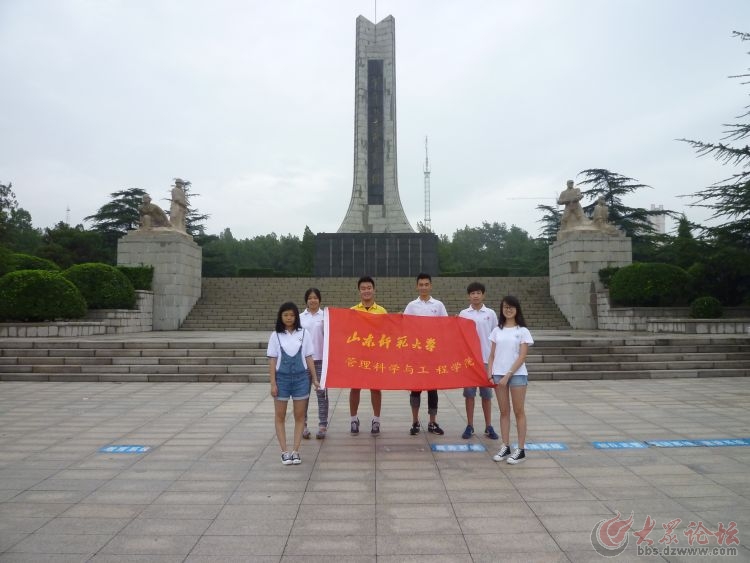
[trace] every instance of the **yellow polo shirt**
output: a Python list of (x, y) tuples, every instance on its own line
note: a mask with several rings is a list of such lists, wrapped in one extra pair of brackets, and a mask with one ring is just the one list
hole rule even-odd
[(361, 302), (356, 305), (350, 308), (357, 311), (370, 313), (373, 314), (388, 314), (385, 308), (381, 306), (376, 303), (373, 303), (372, 307), (366, 308)]

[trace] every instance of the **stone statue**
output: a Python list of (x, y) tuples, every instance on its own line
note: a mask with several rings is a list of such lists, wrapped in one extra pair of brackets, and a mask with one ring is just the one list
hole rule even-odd
[(580, 189), (574, 187), (574, 180), (568, 180), (566, 189), (559, 196), (557, 203), (565, 206), (560, 223), (560, 232), (571, 230), (576, 227), (585, 227), (590, 226), (591, 222), (585, 215), (580, 203), (582, 196)]
[(173, 229), (186, 233), (187, 200), (184, 188), (186, 182), (179, 178), (175, 178), (175, 184), (171, 191), (170, 222)]
[(165, 212), (157, 205), (153, 203), (149, 195), (144, 195), (142, 203), (139, 207), (140, 221), (139, 228), (145, 230), (149, 230), (153, 228), (171, 228), (170, 222)]
[(604, 197), (600, 196), (597, 200), (593, 213), (593, 225), (599, 230), (610, 235), (616, 235), (621, 234), (613, 224), (608, 221), (609, 217), (609, 212)]

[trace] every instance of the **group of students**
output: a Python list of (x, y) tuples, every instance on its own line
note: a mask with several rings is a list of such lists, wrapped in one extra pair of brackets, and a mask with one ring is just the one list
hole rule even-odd
[[(301, 314), (293, 301), (282, 304), (278, 311), (275, 330), (269, 338), (268, 351), (271, 394), (274, 398), (276, 435), (282, 451), (281, 460), (284, 465), (301, 464), (299, 451), (302, 440), (312, 437), (307, 422), (307, 409), (311, 388), (316, 390), (319, 424), (315, 438), (324, 440), (328, 427), (328, 391), (320, 388), (324, 335), (324, 314), (321, 308), (321, 292), (316, 288), (310, 288), (304, 293), (306, 308)], [(485, 421), (485, 435), (492, 440), (502, 439), (502, 446), (492, 459), (517, 465), (525, 460), (526, 417), (524, 408), (528, 377), (525, 361), (529, 347), (534, 342), (524, 319), (519, 300), (512, 296), (502, 297), (500, 317), (484, 304), (485, 286), (479, 282), (472, 282), (467, 288), (470, 306), (460, 312), (459, 316), (475, 322), (490, 387), (478, 387)], [(416, 279), (419, 296), (405, 307), (403, 314), (435, 317), (448, 316), (445, 305), (431, 296), (432, 280), (430, 274), (420, 273)], [(386, 314), (387, 310), (375, 302), (375, 282), (370, 276), (364, 276), (357, 281), (361, 301), (351, 309), (372, 314)], [(461, 438), (470, 439), (474, 433), (474, 411), (477, 386), (463, 389), (468, 424)], [(428, 390), (428, 432), (443, 436), (444, 431), (437, 422), (438, 390)], [(349, 394), (350, 432), (357, 435), (361, 429), (358, 414), (361, 389), (351, 389)], [(370, 434), (379, 435), (382, 391), (373, 388), (370, 392), (373, 411)], [(419, 417), (422, 391), (410, 391), (410, 402), (412, 415), (411, 436), (421, 433)], [(288, 401), (293, 400), (294, 422), (293, 450), (288, 450), (285, 424)], [(491, 424), (493, 387), (496, 393), (500, 414), (500, 437)], [(518, 447), (510, 449), (510, 409), (514, 412), (518, 434)]]

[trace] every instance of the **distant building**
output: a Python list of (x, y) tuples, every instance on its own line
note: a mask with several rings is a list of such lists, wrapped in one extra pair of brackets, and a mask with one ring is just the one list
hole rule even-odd
[(666, 216), (663, 212), (663, 205), (658, 205), (651, 204), (650, 208), (652, 212), (653, 211), (662, 211), (662, 213), (655, 215), (650, 216), (649, 219), (650, 223), (653, 225), (656, 234), (665, 234), (666, 232), (665, 222)]

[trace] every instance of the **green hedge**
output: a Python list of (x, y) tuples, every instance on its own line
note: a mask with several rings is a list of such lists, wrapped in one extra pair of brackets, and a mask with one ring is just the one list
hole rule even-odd
[(689, 288), (690, 282), (688, 274), (681, 268), (672, 265), (660, 263), (635, 263), (621, 268), (612, 276), (610, 284), (610, 296), (614, 305), (629, 306), (671, 306), (688, 304), (689, 299)]
[(599, 270), (598, 274), (600, 282), (604, 285), (605, 288), (609, 288), (611, 280), (614, 275), (620, 268), (619, 266), (611, 266)]
[(723, 315), (723, 309), (719, 300), (710, 296), (696, 298), (690, 305), (690, 315), (692, 318), (703, 319), (708, 319), (721, 318)]
[(151, 291), (152, 289), (154, 269), (153, 266), (117, 266), (117, 269), (125, 275), (129, 279), (135, 290)]
[(0, 280), (0, 319), (4, 321), (17, 321), (34, 322), (81, 318), (86, 313), (86, 302), (76, 286), (64, 277), (61, 273), (42, 270), (20, 270), (6, 274)]
[(113, 266), (101, 263), (85, 263), (72, 266), (62, 274), (77, 287), (85, 299), (90, 309), (108, 309), (115, 308), (130, 309), (134, 308), (136, 300), (133, 285), (126, 275)]
[(15, 270), (37, 270), (60, 271), (60, 267), (50, 260), (26, 254), (16, 253), (11, 255), (12, 264)]

